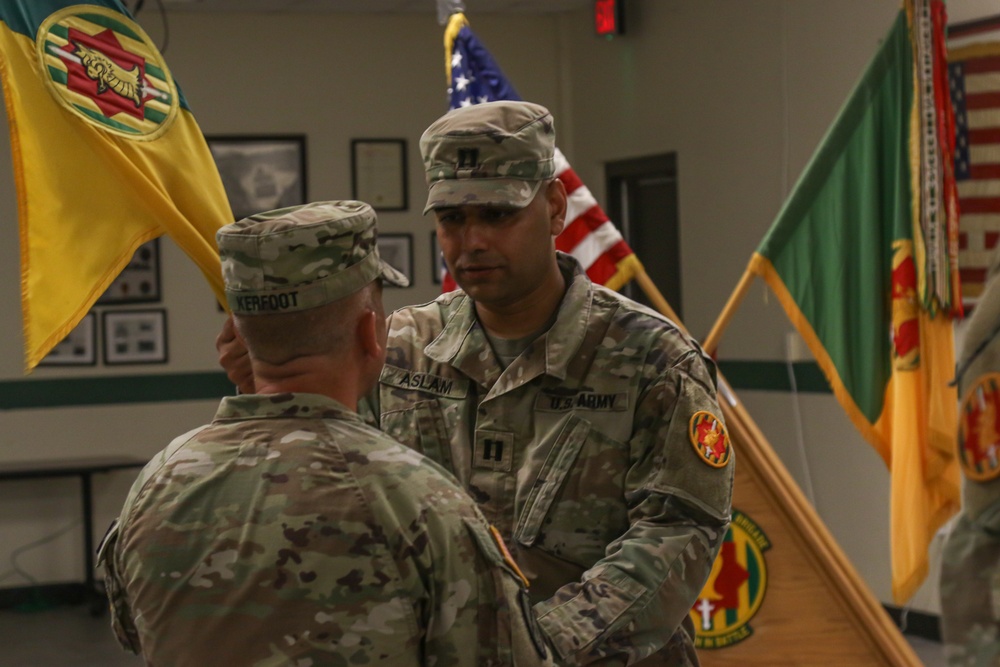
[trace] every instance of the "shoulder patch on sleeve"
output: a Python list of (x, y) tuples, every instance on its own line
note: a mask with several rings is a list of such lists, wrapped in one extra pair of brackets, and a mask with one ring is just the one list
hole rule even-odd
[(980, 376), (966, 393), (961, 403), (959, 425), (958, 459), (967, 478), (977, 482), (990, 481), (1000, 476), (1000, 373), (988, 373)]
[(728, 463), (731, 456), (731, 443), (726, 429), (721, 420), (711, 413), (706, 411), (698, 411), (693, 414), (689, 422), (689, 438), (693, 448), (703, 462), (715, 468), (724, 468)]

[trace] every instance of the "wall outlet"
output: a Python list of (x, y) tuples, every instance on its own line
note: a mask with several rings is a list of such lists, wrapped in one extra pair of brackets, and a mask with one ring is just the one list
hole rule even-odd
[(813, 356), (806, 343), (797, 331), (790, 331), (786, 333), (786, 343), (785, 348), (786, 356), (786, 360), (792, 362), (809, 361), (813, 360)]

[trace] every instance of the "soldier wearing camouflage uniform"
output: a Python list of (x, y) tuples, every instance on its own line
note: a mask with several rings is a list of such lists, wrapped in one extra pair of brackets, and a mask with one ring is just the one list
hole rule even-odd
[(959, 457), (964, 475), (962, 510), (952, 528), (944, 547), (940, 580), (942, 637), (948, 664), (953, 667), (994, 667), (1000, 664), (1000, 459), (1000, 307), (1000, 267), (996, 255), (986, 288), (969, 319), (959, 355), (957, 377), (961, 402), (959, 422)]
[[(438, 239), (450, 271), (462, 289), (419, 307), (405, 308), (390, 315), (387, 357), (370, 417), (381, 429), (451, 470), (500, 531), (531, 583), (529, 590), (539, 624), (562, 665), (696, 665), (689, 611), (708, 576), (729, 524), (734, 458), (716, 399), (715, 366), (695, 343), (664, 317), (588, 280), (575, 259), (555, 252), (554, 239), (565, 223), (567, 196), (561, 181), (553, 179), (554, 131), (550, 113), (530, 103), (494, 102), (451, 111), (426, 130), (420, 142), (430, 191), (426, 210), (436, 213)], [(215, 342), (229, 377), (246, 391), (254, 386), (245, 369), (245, 349), (228, 322)]]
[(257, 394), (226, 397), (211, 424), (177, 438), (142, 471), (101, 551), (116, 632), (121, 643), (153, 665), (435, 665), (543, 665), (545, 641), (533, 635), (519, 574), (466, 492), (436, 464), (363, 423), (355, 411), (358, 397), (374, 387), (384, 360), (385, 321), (381, 303), (381, 281), (405, 286), (406, 279), (378, 258), (374, 211), (361, 202), (323, 202), (256, 215), (221, 229), (218, 238), (228, 301), (249, 351)]
[(426, 129), (420, 143), (429, 189), (426, 211), (435, 213), (438, 239), (449, 269), (462, 290), (442, 295), (430, 304), (402, 309), (390, 315), (387, 358), (377, 396), (380, 429), (452, 470), (500, 532), (527, 577), (539, 624), (562, 664), (697, 665), (688, 613), (706, 579), (728, 527), (734, 460), (717, 401), (714, 363), (674, 323), (602, 286), (593, 285), (574, 258), (555, 252), (554, 239), (563, 229), (568, 202), (564, 186), (554, 175), (554, 129), (551, 115), (539, 104), (496, 102), (451, 111)]

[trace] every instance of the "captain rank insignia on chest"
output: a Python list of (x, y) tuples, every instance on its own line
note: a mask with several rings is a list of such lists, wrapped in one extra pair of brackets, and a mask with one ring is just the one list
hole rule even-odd
[(508, 472), (512, 469), (514, 438), (512, 433), (506, 432), (483, 430), (476, 430), (473, 468)]

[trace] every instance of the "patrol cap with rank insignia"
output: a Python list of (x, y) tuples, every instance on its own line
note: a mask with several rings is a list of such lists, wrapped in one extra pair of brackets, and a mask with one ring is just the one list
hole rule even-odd
[(419, 140), (429, 192), (424, 214), (433, 209), (466, 205), (489, 205), (521, 209), (529, 204), (543, 183), (555, 175), (555, 132), (552, 116), (546, 108), (537, 104), (519, 101), (497, 101), (453, 109), (429, 126)]
[(228, 303), (233, 313), (247, 315), (292, 312), (320, 306), (346, 297), (379, 278), (392, 285), (404, 287), (409, 284), (405, 276), (381, 260), (377, 247), (376, 215), (368, 204), (358, 201), (326, 201), (285, 208), (256, 214), (221, 228), (216, 235)]

